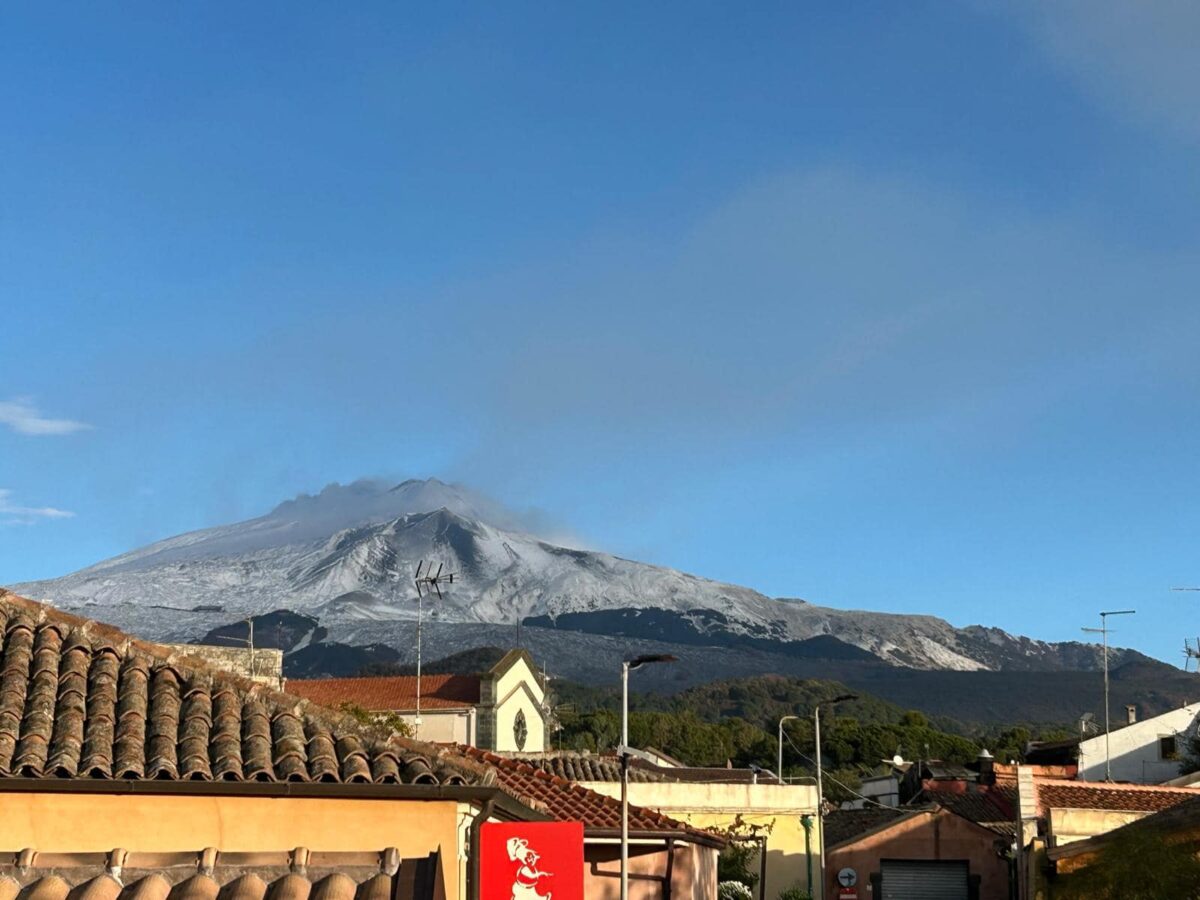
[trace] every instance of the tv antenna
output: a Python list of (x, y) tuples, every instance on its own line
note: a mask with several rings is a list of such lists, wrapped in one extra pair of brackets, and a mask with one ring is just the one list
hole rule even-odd
[(1197, 660), (1197, 672), (1200, 673), (1200, 636), (1194, 642), (1189, 639), (1185, 638), (1183, 653), (1185, 657), (1184, 667), (1184, 671), (1188, 673), (1191, 660)]
[(1094, 733), (1099, 731), (1099, 727), (1094, 720), (1094, 714), (1091, 712), (1085, 712), (1079, 717), (1078, 724), (1081, 740), (1085, 739), (1089, 731)]
[(1101, 622), (1101, 629), (1085, 627), (1081, 630), (1088, 633), (1100, 633), (1103, 638), (1104, 694), (1105, 730), (1105, 745), (1106, 781), (1112, 782), (1111, 764), (1110, 737), (1109, 682), (1109, 659), (1108, 636), (1111, 631), (1107, 625), (1107, 617), (1115, 615), (1130, 615), (1135, 614), (1136, 610), (1111, 610), (1100, 612)]
[(420, 560), (413, 578), (418, 596), (418, 612), (416, 637), (417, 649), (415, 736), (419, 736), (419, 729), (422, 723), (421, 714), (422, 639), (423, 600), (426, 593), (436, 596), (438, 600), (442, 600), (441, 584), (453, 584), (455, 573), (443, 573), (444, 563), (439, 563), (435, 572), (432, 560), (427, 567), (425, 561)]
[(455, 573), (443, 573), (444, 563), (438, 563), (436, 572), (431, 561), (426, 568), (424, 560), (420, 560), (414, 578), (414, 582), (417, 588), (419, 599), (422, 595), (422, 591), (435, 594), (440, 601), (442, 598), (441, 585), (454, 584)]

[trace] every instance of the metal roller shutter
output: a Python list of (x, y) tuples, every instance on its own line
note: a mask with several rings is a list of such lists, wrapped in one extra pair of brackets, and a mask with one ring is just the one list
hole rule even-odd
[(966, 861), (929, 861), (883, 860), (881, 864), (881, 900), (968, 900), (969, 894), (968, 879), (969, 867)]

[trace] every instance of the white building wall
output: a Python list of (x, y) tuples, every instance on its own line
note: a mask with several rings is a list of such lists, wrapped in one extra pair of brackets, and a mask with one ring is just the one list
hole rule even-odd
[[(1112, 730), (1109, 736), (1112, 778), (1116, 781), (1150, 784), (1160, 784), (1179, 776), (1179, 759), (1163, 759), (1160, 750), (1160, 737), (1176, 736), (1179, 751), (1183, 752), (1186, 739), (1196, 734), (1197, 720), (1200, 715), (1200, 703), (1193, 703), (1173, 711)], [(1106, 744), (1105, 735), (1101, 734), (1081, 742), (1079, 746), (1079, 780), (1104, 780), (1106, 776)]]
[[(524, 659), (519, 659), (512, 667), (497, 679), (495, 687), (495, 731), (493, 737), (494, 745), (492, 749), (502, 752), (544, 752), (547, 748), (547, 733), (544, 708), (545, 693), (534, 671)], [(515, 723), (518, 713), (524, 713), (526, 736), (523, 746), (518, 746), (515, 734)]]
[(413, 730), (414, 736), (421, 740), (437, 743), (457, 743), (473, 745), (475, 741), (473, 725), (474, 709), (442, 709), (426, 710), (421, 711), (421, 725), (417, 727), (415, 711), (404, 711), (397, 713)]
[(849, 808), (865, 808), (868, 800), (883, 806), (892, 807), (899, 807), (899, 779), (893, 775), (866, 777), (861, 782), (860, 793), (864, 799), (860, 799), (849, 804)]

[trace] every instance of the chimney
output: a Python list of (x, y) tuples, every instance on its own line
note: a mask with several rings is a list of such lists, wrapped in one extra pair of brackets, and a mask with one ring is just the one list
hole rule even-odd
[(1126, 706), (1127, 724), (1130, 725), (1137, 723), (1137, 707), (1131, 704)]
[(994, 758), (987, 749), (982, 749), (977, 758), (978, 770), (978, 783), (982, 785), (990, 785), (995, 783)]

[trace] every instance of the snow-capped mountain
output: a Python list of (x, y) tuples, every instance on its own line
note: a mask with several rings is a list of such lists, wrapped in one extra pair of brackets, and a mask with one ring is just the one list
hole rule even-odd
[(415, 618), (417, 607), (412, 575), (420, 559), (442, 565), (457, 577), (428, 608), (439, 623), (526, 624), (695, 645), (744, 646), (810, 655), (814, 652), (875, 657), (893, 664), (925, 669), (1090, 669), (1097, 665), (1097, 648), (1080, 644), (1050, 644), (983, 627), (956, 628), (938, 618), (834, 609), (797, 600), (773, 599), (753, 590), (598, 552), (561, 547), (523, 531), (517, 516), (463, 487), (432, 480), (411, 480), (392, 486), (372, 481), (330, 485), (315, 496), (302, 495), (253, 520), (189, 533), (149, 545), (57, 579), (13, 585), (18, 593), (65, 607), (87, 606), (89, 616), (127, 627), (150, 638), (197, 636), (223, 622), (284, 608), (314, 616), (334, 635), (352, 633), (359, 642), (385, 642), (401, 622)]

